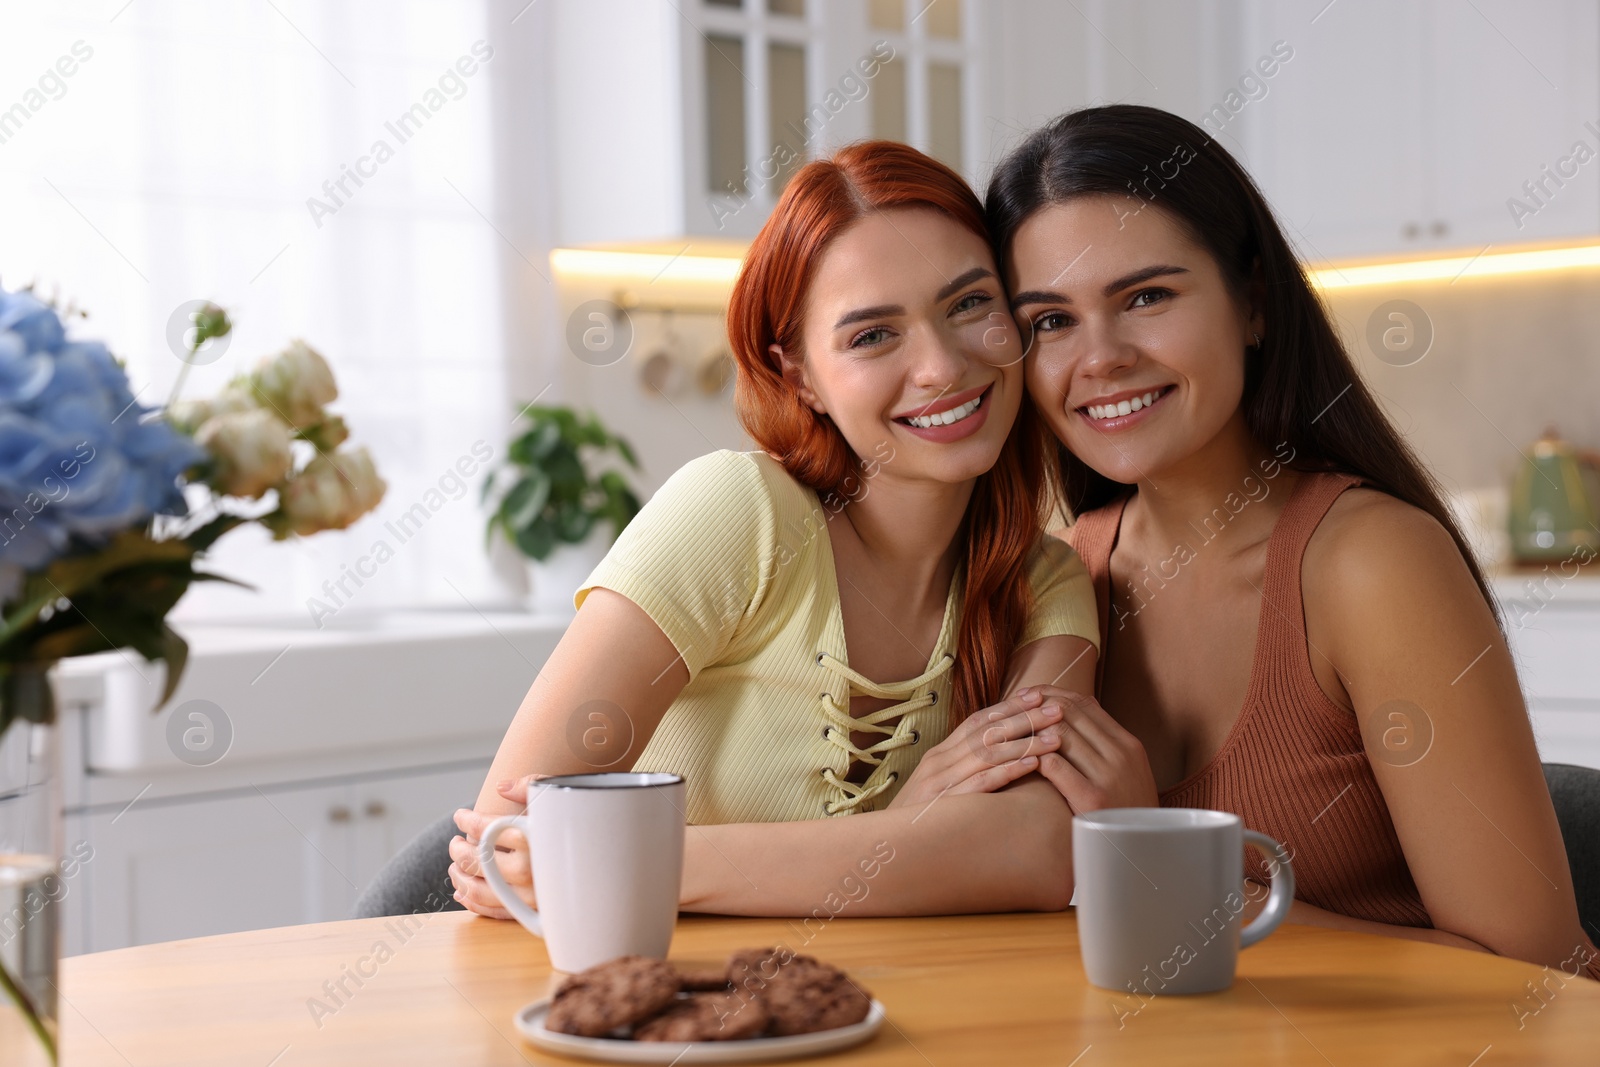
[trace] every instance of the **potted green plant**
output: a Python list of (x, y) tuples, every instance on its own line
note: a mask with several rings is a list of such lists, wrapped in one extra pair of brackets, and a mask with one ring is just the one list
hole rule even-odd
[(493, 502), (486, 527), (486, 545), (497, 531), (529, 561), (530, 609), (539, 614), (572, 615), (572, 595), (640, 508), (640, 502), (619, 465), (638, 471), (639, 465), (630, 443), (605, 429), (593, 414), (580, 415), (568, 407), (531, 405), (521, 410), (526, 427), (509, 444), (505, 460), (491, 470), (482, 487), (482, 501)]

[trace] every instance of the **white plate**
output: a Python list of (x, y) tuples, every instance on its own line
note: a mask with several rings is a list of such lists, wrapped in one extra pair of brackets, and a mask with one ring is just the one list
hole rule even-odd
[(617, 1063), (676, 1064), (751, 1063), (818, 1055), (848, 1048), (869, 1041), (885, 1020), (884, 1006), (874, 998), (866, 1018), (858, 1023), (825, 1031), (797, 1035), (725, 1041), (691, 1042), (643, 1042), (610, 1038), (588, 1038), (549, 1031), (543, 1024), (551, 1002), (547, 998), (526, 1006), (514, 1016), (515, 1025), (527, 1041), (545, 1051), (574, 1058)]

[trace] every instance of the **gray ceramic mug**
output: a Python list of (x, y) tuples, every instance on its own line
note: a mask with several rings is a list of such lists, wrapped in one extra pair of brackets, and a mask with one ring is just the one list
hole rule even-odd
[[(1238, 951), (1264, 938), (1282, 923), (1292, 904), (1295, 886), (1290, 857), (1282, 845), (1268, 836), (1244, 828), (1239, 816), (1219, 811), (1173, 808), (1120, 808), (1074, 816), (1073, 846), (1078, 931), (1083, 962), (1089, 981), (1099, 987), (1141, 995), (1205, 993), (1226, 989), (1233, 983)], [(1244, 926), (1243, 848), (1248, 843), (1268, 854), (1272, 885), (1265, 908), (1255, 920)]]

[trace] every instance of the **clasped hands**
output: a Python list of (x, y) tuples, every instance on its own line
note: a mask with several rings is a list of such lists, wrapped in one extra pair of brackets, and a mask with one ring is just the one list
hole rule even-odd
[[(1159, 805), (1158, 791), (1142, 744), (1090, 697), (1045, 684), (1023, 688), (1004, 701), (969, 716), (942, 742), (925, 753), (889, 808), (927, 807), (946, 794), (993, 792), (1035, 771), (1055, 786), (1074, 812)], [(477, 842), (495, 816), (464, 808), (455, 812), (455, 823), (465, 836), (451, 838), (449, 875), (456, 889), (455, 898), (470, 910), (489, 917), (511, 918), (481, 875)], [(509, 829), (497, 841), (497, 857), (504, 880), (531, 906), (536, 906), (527, 843), (519, 832)], [(529, 784), (545, 775), (533, 775), (500, 783), (498, 794), (517, 805), (526, 805)]]
[(1093, 698), (1046, 684), (1023, 688), (1008, 699), (968, 717), (923, 757), (890, 806), (926, 805), (948, 793), (992, 792), (1036, 770), (1054, 785), (1075, 813), (1115, 807), (1158, 806), (1158, 793), (1144, 748), (1137, 738), (1114, 720)]

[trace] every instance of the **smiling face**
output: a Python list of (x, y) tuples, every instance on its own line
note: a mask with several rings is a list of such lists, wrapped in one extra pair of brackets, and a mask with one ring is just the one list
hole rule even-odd
[(1020, 407), (1023, 387), (1019, 340), (987, 242), (944, 215), (929, 209), (897, 209), (865, 216), (829, 243), (811, 279), (801, 326), (801, 358), (773, 346), (787, 377), (808, 405), (832, 419), (858, 458), (882, 461), (884, 474), (899, 479), (922, 479), (953, 484), (973, 479), (993, 468)]
[(1028, 390), (1057, 436), (1077, 458), (1116, 482), (1160, 481), (1160, 473), (1195, 456), (1228, 427), (1243, 429), (1244, 350), (1263, 327), (1228, 284), (1214, 258), (1172, 216), (1152, 204), (1130, 214), (1123, 198), (1093, 195), (1045, 207), (1022, 224), (1013, 240), (1009, 265), (1016, 292), (1011, 302), (1025, 335), (1032, 331), (1027, 368)]

